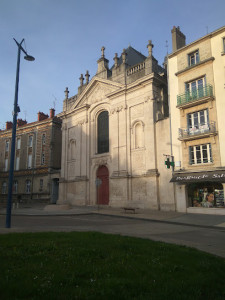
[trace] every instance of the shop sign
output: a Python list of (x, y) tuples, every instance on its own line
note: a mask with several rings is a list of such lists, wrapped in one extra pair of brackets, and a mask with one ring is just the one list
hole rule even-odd
[(216, 171), (214, 172), (204, 172), (194, 173), (178, 174), (174, 174), (170, 182), (182, 182), (186, 183), (191, 182), (197, 182), (210, 181), (225, 182), (225, 171)]

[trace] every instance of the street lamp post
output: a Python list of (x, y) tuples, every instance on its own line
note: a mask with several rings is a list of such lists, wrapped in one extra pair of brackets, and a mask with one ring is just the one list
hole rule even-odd
[(23, 49), (22, 44), (24, 41), (24, 39), (22, 39), (21, 43), (19, 43), (14, 39), (18, 47), (17, 64), (16, 74), (15, 93), (14, 104), (13, 119), (12, 138), (11, 145), (10, 166), (9, 174), (8, 187), (7, 209), (6, 214), (6, 228), (10, 228), (11, 226), (11, 209), (12, 197), (13, 177), (14, 167), (15, 147), (16, 131), (17, 119), (17, 115), (19, 111), (20, 113), (20, 109), (18, 105), (18, 98), (19, 78), (20, 60), (20, 56), (21, 50), (25, 53), (24, 59), (31, 61), (35, 60), (33, 56), (28, 55), (26, 51)]

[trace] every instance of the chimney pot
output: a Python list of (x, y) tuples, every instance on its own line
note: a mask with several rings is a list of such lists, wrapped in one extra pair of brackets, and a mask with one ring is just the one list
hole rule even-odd
[(41, 121), (47, 119), (49, 116), (48, 115), (43, 113), (44, 112), (38, 112), (38, 121)]
[(24, 125), (28, 123), (27, 122), (26, 120), (18, 119), (17, 122), (17, 126), (19, 127)]
[(173, 29), (171, 30), (172, 36), (172, 44), (173, 52), (174, 52), (179, 49), (186, 45), (186, 36), (180, 31), (180, 27), (178, 25), (177, 29), (176, 26), (173, 26)]
[(10, 121), (7, 121), (6, 124), (6, 130), (12, 129), (13, 125), (14, 124)]
[(55, 109), (51, 108), (50, 111), (50, 118), (53, 118), (55, 115)]

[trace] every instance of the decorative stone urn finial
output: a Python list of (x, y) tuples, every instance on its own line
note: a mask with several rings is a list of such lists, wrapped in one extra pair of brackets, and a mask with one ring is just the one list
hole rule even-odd
[(87, 69), (85, 76), (86, 80), (86, 84), (90, 83), (89, 82), (89, 78), (90, 76), (88, 71)]
[(79, 79), (80, 81), (80, 86), (84, 86), (83, 85), (84, 78), (82, 73)]
[(114, 64), (116, 68), (118, 65), (118, 55), (119, 54), (115, 53), (115, 57), (113, 58), (114, 60)]
[(126, 54), (126, 49), (123, 49), (122, 56), (122, 62), (125, 63), (126, 62), (126, 58), (127, 52)]
[(155, 45), (153, 45), (151, 40), (149, 40), (149, 42), (147, 46), (149, 54), (149, 56), (152, 56), (152, 50), (154, 46)]

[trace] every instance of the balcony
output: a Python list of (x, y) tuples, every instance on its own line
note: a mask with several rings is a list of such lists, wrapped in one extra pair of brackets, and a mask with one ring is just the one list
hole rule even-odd
[(177, 95), (177, 107), (180, 108), (187, 107), (191, 106), (195, 104), (199, 104), (199, 103), (208, 101), (211, 98), (213, 98), (213, 89), (212, 85), (206, 85), (206, 86), (199, 88), (189, 92), (187, 92), (183, 94)]
[(179, 128), (179, 140), (183, 141), (188, 140), (205, 137), (212, 135), (216, 135), (217, 134), (216, 127), (216, 123), (214, 122), (208, 122), (210, 123), (198, 124), (197, 123), (196, 127), (188, 128)]

